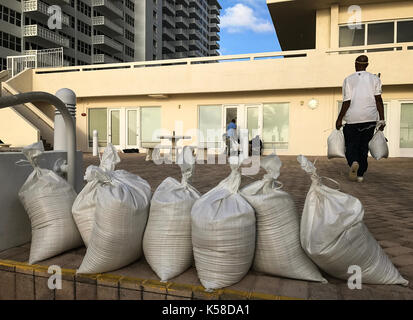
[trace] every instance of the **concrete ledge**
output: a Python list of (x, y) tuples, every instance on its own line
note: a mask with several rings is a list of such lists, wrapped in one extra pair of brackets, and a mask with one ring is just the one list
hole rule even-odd
[(128, 277), (111, 274), (76, 274), (76, 270), (70, 269), (62, 269), (62, 290), (48, 290), (46, 278), (52, 276), (48, 272), (48, 267), (40, 265), (30, 265), (26, 263), (9, 260), (0, 260), (0, 299), (14, 300), (12, 299), (63, 300), (155, 300), (254, 300), (297, 300), (299, 299), (255, 292), (240, 291), (231, 289), (222, 289), (211, 292), (206, 291), (202, 286), (176, 283), (172, 282), (162, 282), (157, 280)]

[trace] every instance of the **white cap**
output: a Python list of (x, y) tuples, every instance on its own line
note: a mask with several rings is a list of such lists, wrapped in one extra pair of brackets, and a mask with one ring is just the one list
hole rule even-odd
[(56, 92), (56, 96), (63, 101), (66, 105), (70, 105), (75, 106), (76, 104), (76, 94), (70, 89), (66, 88), (62, 88)]

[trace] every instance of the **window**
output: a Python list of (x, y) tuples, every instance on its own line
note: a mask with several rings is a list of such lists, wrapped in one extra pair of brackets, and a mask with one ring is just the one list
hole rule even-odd
[(347, 26), (341, 26), (339, 30), (340, 34), (339, 35), (339, 46), (341, 47), (356, 46), (363, 46), (365, 42), (365, 26), (366, 25), (363, 24), (356, 26), (352, 29)]
[(388, 22), (384, 23), (374, 23), (368, 24), (368, 28), (367, 43), (368, 45), (394, 43), (394, 22)]
[(94, 108), (88, 110), (89, 115), (88, 116), (88, 129), (89, 147), (93, 147), (93, 131), (96, 130), (98, 131), (98, 143), (99, 147), (105, 147), (107, 144), (107, 108)]
[(401, 106), (400, 130), (400, 148), (413, 148), (413, 103), (402, 103)]
[(411, 21), (398, 21), (397, 24), (397, 42), (401, 43), (406, 42), (413, 42), (413, 20)]
[(200, 132), (199, 143), (204, 144), (202, 143), (222, 141), (222, 106), (199, 106), (199, 130)]
[(263, 109), (263, 135), (264, 149), (288, 149), (289, 133), (289, 103), (275, 103), (273, 104), (264, 104)]
[(159, 134), (162, 127), (161, 124), (161, 107), (142, 107), (141, 110), (141, 136), (142, 142), (157, 142), (160, 140), (155, 137)]

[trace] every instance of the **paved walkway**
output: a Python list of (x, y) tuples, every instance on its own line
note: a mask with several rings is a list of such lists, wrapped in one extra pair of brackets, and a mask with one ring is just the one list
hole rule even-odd
[[(305, 299), (413, 299), (413, 159), (391, 159), (379, 161), (370, 160), (370, 167), (363, 184), (354, 183), (347, 180), (347, 167), (345, 161), (340, 159), (330, 160), (320, 157), (316, 164), (319, 174), (334, 179), (340, 183), (341, 190), (360, 199), (365, 208), (365, 223), (404, 277), (410, 281), (409, 287), (376, 285), (363, 285), (363, 290), (349, 290), (345, 281), (326, 276), (330, 284), (313, 283), (267, 276), (252, 271), (240, 282), (229, 289)], [(170, 176), (180, 180), (180, 168), (175, 165), (158, 165), (144, 161), (144, 154), (121, 154), (122, 162), (116, 167), (139, 175), (150, 183), (153, 190), (166, 178)], [(284, 190), (290, 193), (294, 199), (299, 212), (303, 209), (306, 194), (310, 186), (310, 178), (301, 168), (294, 157), (280, 157), (283, 162), (283, 166), (279, 180), (284, 183)], [(197, 165), (192, 183), (201, 193), (205, 193), (215, 186), (231, 172), (228, 165)], [(127, 267), (110, 273), (125, 276), (159, 280), (143, 259)], [(65, 268), (74, 269), (78, 268), (86, 248), (81, 248), (43, 262), (42, 265), (58, 264)], [(27, 261), (29, 252), (29, 244), (13, 249), (0, 253), (0, 259), (7, 259), (19, 261)], [(195, 268), (192, 268), (172, 281), (178, 283), (199, 286)], [(91, 164), (98, 164), (98, 159), (88, 154), (84, 156), (85, 168)], [(242, 185), (250, 183), (252, 179), (243, 176)], [(254, 179), (260, 179), (264, 172), (260, 172)], [(315, 160), (314, 156), (308, 159)]]

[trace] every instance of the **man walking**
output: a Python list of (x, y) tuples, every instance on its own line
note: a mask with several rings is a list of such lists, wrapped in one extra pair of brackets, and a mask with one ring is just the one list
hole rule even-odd
[(345, 79), (343, 85), (343, 104), (336, 123), (337, 130), (341, 129), (343, 120), (346, 121), (343, 131), (345, 139), (347, 163), (350, 167), (349, 178), (353, 181), (363, 182), (363, 177), (368, 167), (368, 145), (373, 136), (377, 124), (381, 125), (379, 129), (383, 131), (386, 126), (384, 116), (384, 107), (382, 97), (382, 84), (379, 77), (366, 71), (369, 64), (367, 56), (361, 55), (356, 59), (355, 64), (356, 72)]

